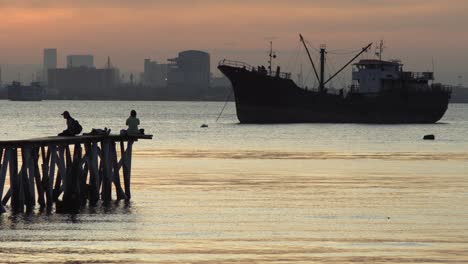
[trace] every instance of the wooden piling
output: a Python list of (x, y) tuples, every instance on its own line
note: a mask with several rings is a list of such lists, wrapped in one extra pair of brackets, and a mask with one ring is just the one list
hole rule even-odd
[[(1, 213), (5, 212), (4, 205), (2, 197), (3, 197), (4, 186), (5, 184), (7, 171), (8, 165), (10, 158), (11, 153), (9, 149), (5, 149), (5, 153), (3, 156), (3, 148), (2, 150), (3, 161), (0, 165), (1, 165), (0, 172), (0, 199), (2, 199), (2, 201), (0, 203), (0, 213)], [(0, 160), (1, 162), (1, 158)]]
[[(132, 136), (110, 135), (102, 135), (98, 136), (52, 137), (27, 140), (0, 141), (0, 213), (4, 212), (9, 201), (13, 213), (35, 210), (36, 201), (41, 208), (47, 207), (49, 211), (56, 202), (56, 212), (74, 213), (79, 212), (80, 208), (89, 201), (89, 205), (96, 205), (100, 199), (105, 203), (112, 201), (112, 186), (114, 186), (117, 200), (129, 200), (131, 196), (130, 184), (131, 180), (132, 153), (133, 143), (140, 139), (152, 139), (151, 135)], [(4, 183), (9, 176), (10, 187), (6, 192)], [(116, 142), (120, 142), (120, 160), (118, 159)], [(21, 162), (17, 159), (20, 150)], [(124, 185), (122, 189), (120, 174)], [(128, 145), (125, 150), (125, 141)]]
[(18, 171), (17, 156), (17, 148), (13, 148), (9, 151), (11, 151), (11, 156), (9, 164), (10, 174), (9, 172), (10, 177), (11, 199), (11, 205), (13, 212), (21, 212), (24, 210), (20, 195), (21, 186), (21, 182), (19, 179)]
[(42, 209), (45, 207), (44, 190), (43, 184), (41, 178), (41, 172), (39, 169), (39, 149), (40, 148), (37, 147), (33, 148), (33, 162), (34, 178), (36, 185), (36, 189), (38, 196), (37, 201)]
[(46, 186), (46, 193), (47, 207), (50, 208), (52, 207), (54, 200), (53, 194), (53, 190), (55, 175), (55, 170), (57, 157), (56, 146), (54, 145), (49, 145), (48, 148), (47, 153), (47, 157), (51, 156), (50, 157), (50, 164), (46, 157), (45, 164), (49, 164), (47, 166), (49, 170), (47, 174), (48, 177), (46, 181), (45, 180)]

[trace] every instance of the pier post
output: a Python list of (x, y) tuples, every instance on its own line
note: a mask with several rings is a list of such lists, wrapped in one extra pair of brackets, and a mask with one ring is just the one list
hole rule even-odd
[(101, 160), (103, 167), (102, 191), (102, 199), (105, 203), (110, 201), (112, 200), (111, 193), (111, 188), (112, 176), (110, 160), (110, 141), (106, 139), (106, 140), (102, 141), (101, 143), (102, 151), (102, 155)]
[(96, 142), (92, 142), (89, 147), (91, 152), (90, 159), (90, 203), (91, 205), (95, 205), (99, 199), (99, 178), (98, 157), (98, 143)]
[(41, 172), (39, 168), (39, 148), (34, 146), (33, 151), (33, 165), (34, 175), (36, 186), (36, 188), (38, 196), (37, 201), (42, 209), (43, 208), (45, 207), (44, 193), (44, 190), (42, 181), (41, 176)]
[(75, 144), (73, 159), (71, 156), (71, 152), (69, 146), (66, 147), (66, 176), (63, 182), (63, 204), (62, 206), (63, 212), (70, 212), (75, 213), (79, 211), (81, 204), (81, 176), (82, 172), (81, 168), (82, 164), (81, 157), (81, 145)]
[(114, 140), (111, 144), (110, 155), (112, 160), (110, 161), (112, 162), (113, 174), (114, 183), (116, 191), (117, 200), (127, 199), (127, 198), (121, 186), (120, 175), (119, 171), (120, 169), (117, 159), (116, 143)]
[[(2, 199), (3, 195), (4, 187), (5, 184), (7, 171), (8, 165), (10, 159), (11, 151), (8, 149), (4, 149), (6, 150), (1, 149), (1, 150), (3, 157), (3, 162), (1, 163), (0, 176), (0, 198), (1, 202), (0, 200), (0, 214), (1, 213), (5, 212), (3, 201)], [(5, 151), (5, 153), (3, 156), (3, 151)]]
[(18, 159), (17, 155), (18, 155), (16, 147), (11, 149), (11, 154), (9, 166), (10, 171), (9, 173), (10, 177), (11, 199), (11, 205), (13, 212), (23, 212), (24, 210), (23, 200), (21, 198), (21, 192), (22, 190), (20, 176), (18, 173), (18, 165), (17, 161)]
[(65, 164), (65, 149), (63, 146), (59, 146), (58, 149), (57, 162), (56, 162), (58, 170), (57, 171), (57, 177), (56, 177), (54, 189), (53, 194), (53, 199), (56, 203), (57, 202), (63, 190), (63, 186), (67, 185), (66, 184), (67, 172)]
[(86, 204), (88, 199), (89, 199), (89, 189), (90, 189), (87, 184), (88, 174), (90, 172), (89, 167), (89, 158), (90, 152), (88, 152), (86, 146), (85, 147), (85, 155), (81, 158), (82, 153), (81, 152), (81, 144), (80, 147), (80, 151), (79, 155), (80, 155), (82, 169), (79, 182), (80, 188), (80, 202), (81, 206)]
[(132, 150), (133, 140), (129, 140), (127, 143), (127, 147), (126, 151), (124, 148), (124, 144), (125, 143), (121, 142), (121, 150), (123, 169), (124, 181), (125, 195), (127, 196), (127, 200), (131, 199), (130, 183), (131, 177), (131, 168)]
[(21, 151), (24, 152), (23, 158), (24, 172), (24, 179), (26, 183), (25, 187), (26, 201), (27, 210), (30, 211), (34, 208), (35, 204), (35, 173), (33, 159), (33, 148), (30, 146), (26, 146), (28, 147), (23, 147)]
[[(54, 200), (54, 195), (53, 190), (55, 174), (55, 168), (57, 160), (57, 150), (55, 145), (49, 145), (47, 149), (47, 154), (46, 159), (43, 164), (51, 164), (46, 166), (46, 170), (48, 167), (47, 180), (45, 181), (47, 188), (46, 192), (47, 206), (48, 208), (52, 208), (52, 207)], [(50, 162), (48, 158), (48, 157), (50, 157)]]

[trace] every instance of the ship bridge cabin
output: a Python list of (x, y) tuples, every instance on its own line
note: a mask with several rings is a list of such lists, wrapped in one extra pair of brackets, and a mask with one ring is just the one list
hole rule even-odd
[(409, 89), (414, 88), (416, 89), (427, 88), (429, 81), (434, 79), (432, 72), (423, 72), (419, 73), (413, 72), (403, 72), (403, 64), (397, 60), (388, 61), (376, 60), (370, 60), (362, 60), (357, 63), (353, 64), (353, 71), (352, 75), (353, 81), (352, 89), (356, 90), (360, 93), (372, 95), (384, 90), (395, 89), (403, 89), (401, 88)]

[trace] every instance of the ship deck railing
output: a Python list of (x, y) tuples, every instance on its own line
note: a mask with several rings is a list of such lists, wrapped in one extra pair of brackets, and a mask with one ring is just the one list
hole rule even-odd
[(430, 80), (434, 80), (434, 76), (433, 72), (402, 72), (402, 79), (409, 80), (424, 80), (428, 81)]
[[(439, 84), (440, 83), (430, 84), (427, 88), (410, 88), (409, 90), (417, 92), (427, 92), (438, 91), (446, 93), (450, 93), (453, 89), (453, 86), (449, 85)], [(348, 91), (359, 92), (360, 88), (360, 86), (358, 85), (352, 85), (348, 87)], [(395, 87), (391, 87), (387, 89), (384, 90), (390, 90), (395, 89)], [(377, 94), (380, 92), (374, 92)]]
[(220, 61), (218, 65), (221, 66), (228, 66), (243, 69), (247, 71), (260, 73), (269, 76), (273, 77), (277, 77), (285, 79), (291, 79), (291, 73), (283, 72), (271, 71), (271, 74), (269, 74), (268, 70), (264, 68), (262, 70), (260, 66), (256, 68), (256, 67), (250, 65), (244, 62), (224, 59)]

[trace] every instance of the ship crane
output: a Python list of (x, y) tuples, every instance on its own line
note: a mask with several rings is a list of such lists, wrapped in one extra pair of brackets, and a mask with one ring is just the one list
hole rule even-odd
[(333, 79), (363, 53), (367, 51), (372, 45), (374, 43), (369, 43), (367, 46), (363, 47), (361, 51), (354, 57), (350, 60), (341, 68), (334, 74), (326, 80), (325, 80), (324, 76), (325, 70), (325, 61), (326, 47), (323, 45), (321, 45), (320, 50), (320, 77), (319, 75), (316, 67), (313, 61), (308, 48), (302, 35), (300, 34), (299, 33), (300, 39), (300, 40), (303, 44), (305, 48), (312, 66), (316, 77), (319, 82), (319, 92), (324, 94), (325, 90), (325, 85)]

